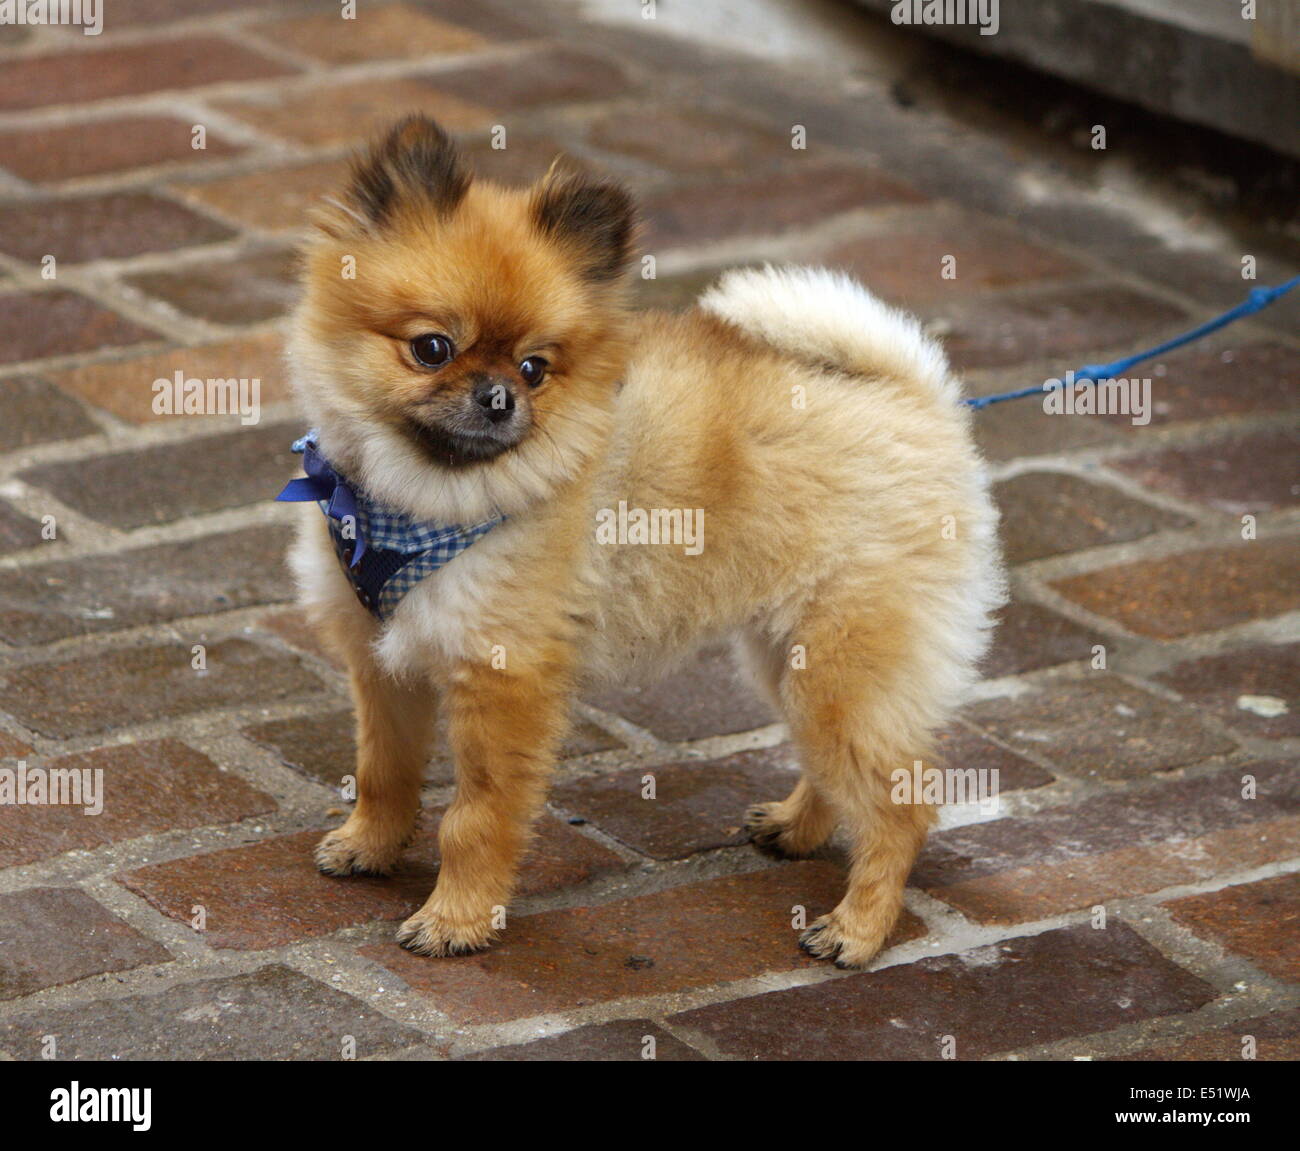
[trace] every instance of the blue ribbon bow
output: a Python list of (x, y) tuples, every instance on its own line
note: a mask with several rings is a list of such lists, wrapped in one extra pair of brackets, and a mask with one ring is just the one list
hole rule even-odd
[(323, 503), (326, 516), (342, 523), (350, 517), (356, 540), (349, 566), (355, 569), (365, 553), (367, 545), (359, 526), (357, 497), (343, 477), (337, 473), (319, 453), (314, 435), (310, 432), (293, 443), (292, 450), (302, 455), (306, 477), (290, 481), (275, 499), (279, 502), (304, 502), (313, 501)]

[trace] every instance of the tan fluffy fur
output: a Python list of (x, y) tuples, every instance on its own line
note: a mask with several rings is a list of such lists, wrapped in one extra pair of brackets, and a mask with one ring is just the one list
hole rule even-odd
[[(435, 892), (398, 932), (404, 946), (427, 955), (455, 954), (490, 943), (544, 793), (574, 691), (588, 684), (661, 671), (708, 640), (734, 636), (758, 687), (780, 708), (800, 752), (804, 776), (788, 799), (751, 808), (746, 823), (759, 846), (788, 857), (809, 854), (843, 825), (854, 852), (845, 898), (803, 936), (807, 949), (846, 965), (864, 965), (880, 948), (900, 912), (904, 882), (934, 816), (927, 806), (890, 803), (889, 772), (930, 756), (930, 732), (950, 716), (973, 676), (1002, 587), (987, 483), (943, 355), (913, 324), (843, 277), (804, 268), (730, 273), (689, 313), (627, 315), (618, 283), (590, 272), (602, 237), (543, 232), (536, 224), (537, 189), (515, 191), (476, 181), (460, 197), (414, 194), (400, 184), (379, 221), (353, 192), (325, 215), (307, 256), (306, 291), (289, 346), (294, 381), (327, 456), (374, 496), (421, 518), (470, 523), (501, 510), (510, 518), (412, 591), (383, 628), (358, 604), (336, 562), (320, 513), (309, 505), (292, 559), (304, 602), (349, 665), (358, 718), (358, 803), (348, 822), (321, 841), (317, 862), (329, 874), (391, 870), (414, 826), (437, 706), (444, 712), (459, 788), (440, 830), (442, 866)], [(528, 436), (492, 461), (442, 465), (401, 430), (405, 414), (451, 405), (471, 368), (505, 373), (543, 344), (552, 370), (528, 402)], [(598, 545), (596, 510), (629, 507), (704, 509), (705, 547), (695, 556), (678, 546)], [(434, 371), (412, 364), (405, 341), (426, 331), (452, 333), (460, 350), (453, 365)], [(344, 256), (356, 258), (356, 279), (339, 275)]]

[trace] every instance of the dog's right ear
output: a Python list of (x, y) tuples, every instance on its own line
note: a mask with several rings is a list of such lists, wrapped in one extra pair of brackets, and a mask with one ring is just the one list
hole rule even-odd
[(340, 197), (326, 200), (324, 209), (316, 214), (315, 223), (327, 234), (337, 239), (360, 230), (375, 233), (405, 211), (416, 207), (442, 216), (456, 210), (472, 180), (452, 140), (436, 122), (423, 115), (411, 115), (399, 121), (364, 153), (353, 160), (349, 180)]

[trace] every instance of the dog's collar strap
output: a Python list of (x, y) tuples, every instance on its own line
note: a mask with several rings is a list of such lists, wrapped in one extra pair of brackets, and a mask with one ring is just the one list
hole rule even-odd
[(316, 501), (327, 519), (337, 556), (360, 602), (380, 621), (388, 620), (406, 594), (419, 582), (455, 558), (504, 519), (501, 515), (473, 525), (444, 525), (416, 519), (376, 503), (331, 466), (319, 451), (315, 428), (293, 443), (292, 450), (302, 455), (306, 477), (290, 481), (276, 499), (285, 502)]

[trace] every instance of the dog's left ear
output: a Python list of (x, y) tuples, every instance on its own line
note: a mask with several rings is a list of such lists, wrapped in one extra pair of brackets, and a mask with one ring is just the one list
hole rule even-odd
[(634, 253), (638, 226), (635, 203), (626, 189), (612, 181), (596, 179), (584, 173), (563, 168), (557, 163), (538, 186), (533, 196), (532, 208), (535, 224), (541, 232), (567, 248), (576, 260), (584, 277), (599, 282), (615, 281), (626, 271)]

